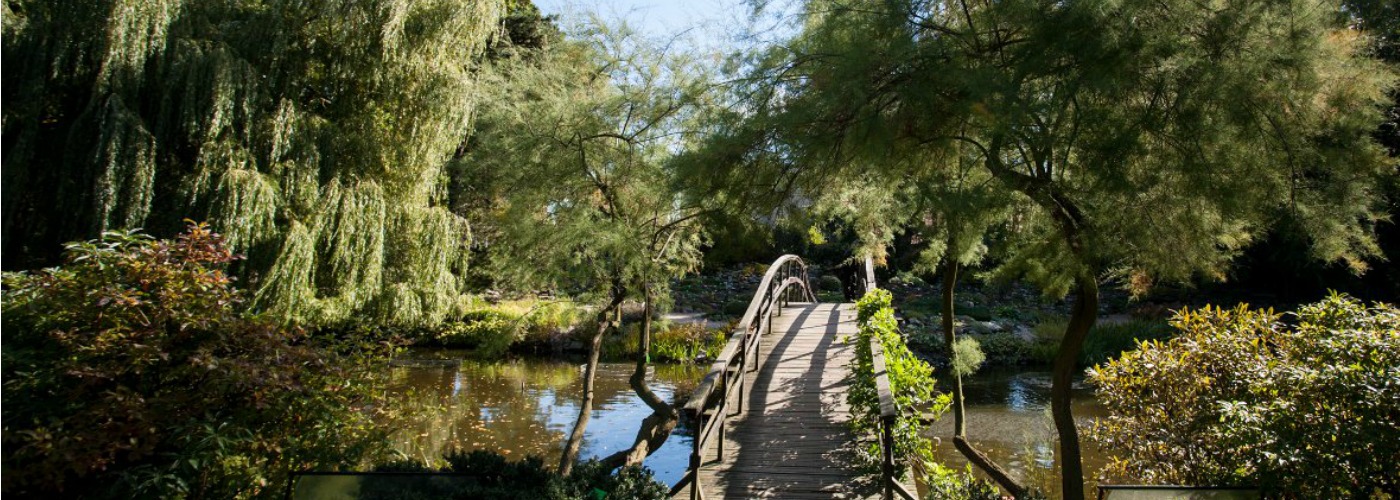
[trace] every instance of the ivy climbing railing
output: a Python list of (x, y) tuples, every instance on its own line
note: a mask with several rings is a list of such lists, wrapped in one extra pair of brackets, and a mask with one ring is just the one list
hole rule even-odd
[(772, 317), (777, 314), (790, 302), (805, 300), (811, 302), (816, 301), (809, 282), (807, 265), (796, 255), (784, 255), (776, 260), (768, 269), (746, 311), (726, 345), (715, 360), (686, 405), (684, 411), (695, 419), (697, 430), (688, 468), (685, 475), (672, 487), (670, 494), (673, 498), (689, 485), (691, 500), (706, 498), (698, 476), (712, 439), (718, 438), (715, 460), (722, 461), (724, 457), (724, 434), (730, 408), (731, 394), (737, 389), (737, 411), (734, 415), (742, 414), (744, 395), (747, 388), (746, 372), (756, 369), (762, 338), (772, 329)]
[[(916, 496), (900, 483), (895, 453), (895, 432), (899, 416), (899, 409), (890, 385), (889, 376), (883, 348), (879, 335), (870, 335), (868, 340), (875, 388), (878, 397), (879, 413), (879, 438), (881, 453), (881, 487), (883, 499), (892, 499), (896, 494), (907, 500), (915, 500)], [(872, 257), (866, 256), (864, 264), (865, 293), (869, 294), (877, 289)]]

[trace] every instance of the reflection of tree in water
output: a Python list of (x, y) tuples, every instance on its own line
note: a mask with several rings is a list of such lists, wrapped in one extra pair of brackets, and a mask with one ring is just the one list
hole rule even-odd
[[(580, 368), (572, 363), (524, 361), (490, 363), (465, 361), (458, 363), (422, 363), (393, 368), (388, 400), (401, 411), (394, 421), (382, 423), (394, 430), (394, 447), (412, 459), (436, 463), (447, 451), (493, 450), (509, 457), (539, 456), (552, 457), (561, 452), (566, 433), (575, 416), (581, 399)], [(649, 412), (626, 384), (633, 366), (623, 363), (600, 364), (596, 387), (595, 422), (585, 439), (585, 456), (595, 456), (630, 444), (633, 427)], [(670, 365), (656, 367), (657, 391), (670, 398), (676, 386), (688, 391), (703, 373), (703, 367)]]

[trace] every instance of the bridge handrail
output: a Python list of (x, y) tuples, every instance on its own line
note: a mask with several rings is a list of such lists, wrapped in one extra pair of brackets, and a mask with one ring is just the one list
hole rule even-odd
[[(895, 473), (896, 457), (894, 457), (894, 430), (899, 413), (898, 406), (890, 388), (889, 378), (882, 346), (878, 335), (871, 335), (869, 340), (872, 358), (872, 367), (880, 410), (880, 436), (882, 463), (881, 470), (882, 498), (891, 499), (896, 494), (907, 500), (915, 500), (915, 496), (899, 483)], [(869, 293), (877, 288), (875, 279), (873, 259), (867, 255), (864, 262), (864, 270), (865, 292)]]
[(724, 424), (729, 416), (728, 405), (730, 393), (736, 386), (739, 390), (738, 411), (742, 413), (746, 381), (744, 374), (751, 366), (749, 358), (755, 358), (760, 350), (762, 336), (770, 330), (775, 305), (779, 313), (785, 304), (795, 298), (816, 302), (810, 285), (807, 266), (799, 256), (788, 254), (780, 257), (768, 268), (740, 322), (685, 406), (685, 411), (696, 418), (697, 426), (689, 467), (685, 475), (672, 487), (670, 495), (675, 497), (688, 483), (691, 487), (690, 498), (697, 500), (705, 497), (698, 480), (699, 469), (703, 462), (703, 453), (716, 429), (719, 436), (719, 459), (723, 459)]

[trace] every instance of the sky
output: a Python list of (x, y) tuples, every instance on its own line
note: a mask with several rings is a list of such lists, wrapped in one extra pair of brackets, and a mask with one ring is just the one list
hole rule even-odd
[(745, 0), (534, 0), (534, 4), (545, 14), (558, 14), (566, 21), (589, 12), (597, 12), (605, 18), (624, 18), (629, 25), (651, 38), (666, 40), (679, 36), (703, 48), (730, 49), (736, 46), (732, 36), (748, 25), (751, 9)]

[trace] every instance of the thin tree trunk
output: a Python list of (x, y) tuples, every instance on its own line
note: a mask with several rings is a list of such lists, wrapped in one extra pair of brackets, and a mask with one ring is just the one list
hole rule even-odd
[(1051, 412), (1059, 438), (1061, 469), (1062, 491), (1064, 500), (1081, 500), (1085, 499), (1083, 487), (1084, 482), (1078, 434), (1071, 409), (1071, 388), (1079, 354), (1090, 330), (1096, 321), (1099, 296), (1095, 277), (1085, 270), (1076, 280), (1076, 296), (1069, 323), (1053, 364), (1051, 395)]
[(558, 471), (561, 475), (566, 476), (570, 474), (579, 454), (582, 439), (590, 419), (594, 394), (596, 372), (600, 354), (602, 340), (609, 327), (609, 318), (620, 305), (625, 295), (625, 289), (618, 283), (614, 282), (611, 292), (612, 296), (609, 304), (596, 315), (597, 329), (591, 341), (588, 361), (585, 370), (583, 384), (583, 394), (579, 414), (561, 455)]
[[(953, 442), (956, 448), (972, 463), (992, 477), (994, 481), (1013, 496), (1019, 498), (1026, 494), (1026, 488), (1012, 479), (1008, 473), (986, 455), (972, 446), (966, 438), (966, 421), (964, 397), (960, 372), (953, 369), (953, 408), (955, 423)], [(948, 358), (956, 366), (954, 346), (956, 339), (954, 323), (954, 299), (959, 264), (952, 257), (945, 257), (942, 297), (942, 326)], [(955, 248), (950, 240), (949, 249)]]
[(649, 363), (650, 340), (653, 309), (653, 301), (649, 286), (644, 286), (644, 314), (640, 337), (638, 356), (635, 371), (629, 378), (629, 385), (640, 398), (652, 409), (653, 413), (644, 419), (630, 448), (615, 453), (603, 459), (603, 464), (610, 469), (625, 466), (640, 465), (645, 458), (656, 451), (664, 444), (679, 421), (679, 413), (654, 393), (647, 384), (646, 371)]

